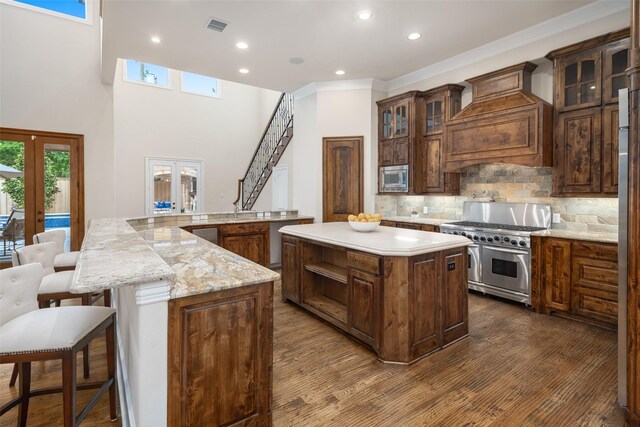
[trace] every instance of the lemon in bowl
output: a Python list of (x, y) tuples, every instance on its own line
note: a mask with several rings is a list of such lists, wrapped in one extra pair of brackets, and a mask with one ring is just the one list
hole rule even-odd
[(360, 213), (357, 215), (349, 215), (348, 218), (349, 225), (356, 231), (361, 232), (369, 232), (377, 228), (380, 224), (381, 218), (381, 214), (372, 214)]

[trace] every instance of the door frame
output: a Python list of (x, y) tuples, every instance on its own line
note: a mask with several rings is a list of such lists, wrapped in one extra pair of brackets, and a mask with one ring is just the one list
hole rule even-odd
[[(358, 189), (359, 193), (358, 204), (364, 211), (364, 138), (363, 134), (358, 136), (348, 136), (326, 137), (322, 137), (322, 190), (323, 194), (322, 199), (322, 204), (323, 222), (326, 222), (328, 215), (328, 205), (325, 199), (328, 194), (327, 183), (327, 147), (329, 142), (352, 141), (356, 141), (359, 149), (359, 178)], [(357, 214), (360, 212), (353, 212), (353, 214)]]
[[(58, 138), (72, 141), (70, 145), (70, 151), (75, 149), (75, 162), (70, 160), (70, 187), (76, 189), (77, 197), (71, 197), (70, 204), (70, 246), (72, 251), (80, 250), (85, 233), (84, 154), (84, 135), (67, 133), (12, 128), (0, 127), (0, 140), (10, 140), (16, 136), (31, 135), (27, 141), (22, 141), (25, 145), (25, 175), (30, 172), (35, 178), (39, 173), (36, 169), (36, 165), (41, 165), (41, 159), (35, 157), (35, 146), (38, 137), (47, 138)], [(28, 211), (35, 213), (36, 205), (36, 182), (28, 183), (25, 178), (25, 219)], [(31, 243), (31, 237), (38, 232), (35, 223), (31, 224), (25, 220), (25, 246)], [(27, 161), (27, 152), (31, 152), (31, 165)], [(31, 197), (27, 198), (27, 193), (31, 193)], [(32, 145), (27, 148), (26, 144)]]
[[(162, 214), (154, 214), (152, 207), (153, 201), (153, 181), (151, 178), (151, 163), (154, 161), (172, 163), (172, 197), (174, 197), (173, 190), (173, 182), (176, 182), (176, 174), (179, 179), (179, 165), (188, 163), (197, 164), (199, 168), (199, 174), (197, 194), (197, 201), (198, 207), (196, 211), (190, 214), (196, 214), (204, 211), (205, 193), (205, 169), (204, 160), (200, 159), (193, 159), (155, 156), (145, 156), (145, 215), (149, 216), (164, 215)], [(176, 198), (176, 211), (169, 214), (180, 214), (181, 202)]]

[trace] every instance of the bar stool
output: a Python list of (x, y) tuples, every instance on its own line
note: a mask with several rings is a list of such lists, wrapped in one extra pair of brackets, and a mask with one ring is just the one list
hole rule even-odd
[[(109, 395), (110, 418), (114, 421), (117, 417), (116, 405), (115, 360), (115, 310), (107, 307), (79, 306), (38, 309), (37, 296), (42, 276), (42, 266), (38, 264), (28, 264), (0, 271), (0, 363), (18, 363), (20, 367), (20, 379), (19, 396), (0, 408), (0, 416), (19, 404), (18, 426), (26, 426), (30, 397), (47, 394), (63, 392), (64, 426), (77, 426), (108, 389)], [(76, 365), (77, 353), (104, 331), (106, 331), (107, 367), (108, 377), (104, 382), (76, 384)], [(31, 361), (62, 360), (62, 386), (38, 390), (31, 390)], [(83, 389), (99, 388), (98, 392), (81, 412), (76, 416), (76, 390)]]
[[(15, 251), (12, 256), (13, 267), (33, 263), (37, 263), (41, 265), (43, 273), (40, 285), (38, 289), (37, 298), (38, 303), (41, 308), (45, 308), (50, 307), (52, 301), (58, 301), (66, 299), (75, 299), (80, 298), (83, 305), (87, 306), (92, 305), (92, 293), (74, 294), (70, 292), (74, 271), (64, 271), (58, 272), (54, 271), (53, 263), (57, 252), (57, 246), (55, 242), (47, 242), (23, 247)], [(88, 378), (90, 373), (88, 347), (84, 351), (83, 361), (84, 379)], [(17, 364), (13, 370), (9, 385), (14, 386), (19, 372)]]
[(65, 230), (59, 229), (38, 233), (33, 236), (33, 244), (52, 242), (56, 243), (57, 249), (53, 267), (57, 271), (74, 270), (77, 264), (80, 252), (78, 251), (65, 252), (65, 246), (66, 234)]

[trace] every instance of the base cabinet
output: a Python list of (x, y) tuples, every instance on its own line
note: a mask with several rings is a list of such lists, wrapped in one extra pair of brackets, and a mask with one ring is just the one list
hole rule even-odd
[(459, 339), (468, 336), (467, 264), (466, 247), (411, 257), (388, 257), (375, 255), (290, 236), (284, 236), (282, 243), (283, 260), (282, 271), (283, 299), (297, 304), (374, 350), (382, 361), (408, 364)]
[(273, 283), (269, 282), (234, 289), (170, 300), (169, 309), (168, 426), (225, 425), (271, 425), (272, 379), (272, 305)]
[(386, 226), (400, 228), (411, 229), (430, 232), (436, 232), (436, 233), (440, 232), (439, 226), (435, 225), (415, 223), (410, 222), (394, 221), (383, 220), (381, 223), (382, 226)]
[(617, 244), (611, 244), (551, 238), (534, 237), (532, 256), (532, 264), (536, 270), (533, 274), (533, 294), (541, 296), (531, 303), (538, 312), (551, 313), (570, 317), (611, 328), (616, 328), (618, 322), (617, 311), (618, 277)]
[(222, 225), (218, 227), (219, 239), (219, 245), (224, 248), (254, 262), (268, 267), (270, 265), (269, 244), (269, 236), (270, 232), (268, 223), (243, 224)]

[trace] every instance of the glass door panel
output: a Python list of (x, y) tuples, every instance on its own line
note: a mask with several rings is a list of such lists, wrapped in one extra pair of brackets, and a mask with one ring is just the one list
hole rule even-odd
[[(64, 144), (44, 144), (44, 182), (42, 183), (44, 191), (44, 221), (40, 221), (41, 216), (37, 215), (37, 222), (43, 222), (44, 227), (44, 231), (57, 229), (61, 229), (66, 232), (65, 251), (71, 250), (71, 164), (71, 146)], [(37, 210), (37, 214), (43, 210)]]
[(0, 257), (2, 264), (10, 263), (13, 252), (26, 244), (25, 238), (26, 232), (33, 234), (35, 229), (33, 210), (34, 203), (33, 196), (33, 174), (25, 168), (25, 157), (32, 157), (32, 147), (26, 143), (28, 136), (22, 138), (12, 135), (7, 139), (1, 138), (0, 143), (0, 228), (2, 235), (2, 243)]
[(147, 173), (147, 215), (156, 215), (172, 213), (192, 213), (202, 211), (203, 201), (203, 190), (202, 161), (187, 161), (167, 159), (156, 159), (148, 158)]

